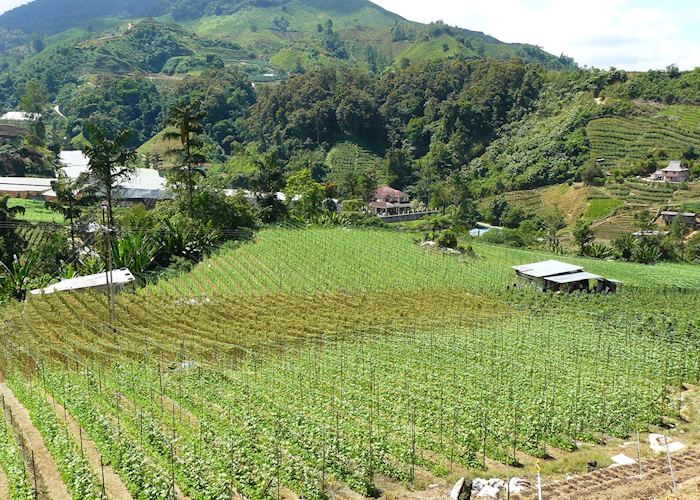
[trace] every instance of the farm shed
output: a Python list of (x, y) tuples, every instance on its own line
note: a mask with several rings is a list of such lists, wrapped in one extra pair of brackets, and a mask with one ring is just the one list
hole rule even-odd
[(552, 260), (512, 267), (516, 272), (520, 285), (525, 286), (531, 286), (542, 291), (571, 292), (579, 291), (594, 292), (616, 292), (619, 282), (586, 272), (582, 267)]
[[(103, 292), (107, 292), (107, 272), (91, 275), (64, 280), (60, 282), (43, 289), (32, 290), (30, 294), (36, 296), (53, 294), (59, 292), (94, 291)], [(112, 271), (112, 282), (114, 291), (118, 293), (122, 291), (126, 285), (135, 281), (135, 278), (128, 269), (120, 269)]]
[(700, 228), (700, 223), (697, 219), (699, 214), (691, 212), (685, 212), (683, 213), (675, 211), (661, 211), (660, 216), (667, 225), (671, 225), (675, 219), (679, 217), (687, 224), (692, 228)]
[(55, 179), (47, 178), (15, 177), (0, 177), (0, 195), (16, 198), (33, 199), (46, 199), (56, 195), (52, 189), (51, 182)]

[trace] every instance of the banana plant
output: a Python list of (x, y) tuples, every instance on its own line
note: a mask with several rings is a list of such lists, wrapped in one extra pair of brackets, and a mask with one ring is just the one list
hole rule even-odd
[(32, 256), (25, 261), (21, 262), (16, 255), (9, 267), (0, 262), (0, 287), (7, 297), (20, 301), (25, 300), (28, 291), (31, 274), (35, 260)]

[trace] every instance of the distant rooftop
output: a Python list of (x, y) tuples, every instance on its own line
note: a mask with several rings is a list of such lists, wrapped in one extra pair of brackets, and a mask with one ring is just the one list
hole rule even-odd
[(410, 196), (406, 193), (401, 191), (390, 187), (391, 186), (383, 186), (378, 189), (375, 193), (376, 199), (382, 199), (386, 197), (399, 198), (404, 198)]
[(512, 267), (518, 272), (522, 274), (536, 278), (539, 278), (583, 271), (582, 267), (569, 264), (554, 260), (550, 260), (542, 262)]
[[(107, 279), (106, 272), (91, 275), (64, 280), (58, 283), (42, 289), (33, 290), (29, 293), (33, 295), (46, 295), (61, 292), (83, 290), (94, 288), (107, 287)], [(135, 281), (135, 278), (128, 269), (120, 269), (112, 271), (112, 283), (117, 286), (122, 286)]]
[(41, 117), (41, 114), (35, 113), (30, 113), (19, 111), (12, 111), (4, 114), (0, 116), (0, 120), (15, 121), (27, 121), (25, 122), (33, 121)]

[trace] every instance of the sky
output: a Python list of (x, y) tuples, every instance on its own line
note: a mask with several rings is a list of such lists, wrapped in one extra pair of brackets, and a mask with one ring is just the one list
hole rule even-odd
[[(521, 42), (535, 44), (556, 55), (565, 54), (572, 57), (581, 65), (607, 68), (612, 66), (629, 70), (659, 69), (675, 63), (684, 71), (700, 66), (700, 3), (696, 0), (588, 0), (584, 1), (550, 0), (372, 0), (377, 4), (406, 18), (422, 22), (442, 20), (448, 24), (486, 33), (506, 42)], [(0, 13), (27, 2), (27, 0), (0, 0)]]
[(664, 68), (671, 64), (677, 64), (681, 69), (688, 70), (700, 66), (700, 3), (696, 0), (590, 0), (573, 2), (569, 0), (373, 0), (377, 4), (406, 18), (422, 22), (442, 20), (448, 24), (486, 33), (506, 42), (523, 42), (538, 45), (556, 55), (565, 54), (571, 56), (581, 65), (607, 68), (612, 66), (629, 70), (644, 70)]

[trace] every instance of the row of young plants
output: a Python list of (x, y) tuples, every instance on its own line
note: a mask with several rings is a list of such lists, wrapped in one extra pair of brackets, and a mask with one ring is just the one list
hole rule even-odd
[(34, 488), (31, 484), (27, 468), (21, 451), (17, 443), (15, 436), (15, 432), (10, 423), (10, 418), (4, 403), (3, 405), (3, 417), (0, 423), (0, 471), (6, 478), (10, 500), (27, 500), (35, 498)]
[(64, 483), (74, 499), (80, 500), (105, 499), (98, 479), (92, 470), (79, 445), (70, 433), (67, 422), (59, 420), (57, 413), (48, 400), (45, 393), (38, 387), (30, 385), (22, 378), (14, 374), (7, 379), (7, 384), (22, 404), (27, 408), (34, 426), (39, 430), (48, 449), (55, 460)]
[[(164, 495), (168, 469), (187, 494), (197, 498), (226, 496), (234, 488), (252, 499), (272, 494), (276, 486), (286, 487), (309, 498), (323, 497), (330, 481), (346, 484), (365, 495), (373, 492), (372, 474), (381, 473), (399, 480), (410, 480), (417, 466), (445, 476), (452, 470), (483, 466), (485, 457), (516, 465), (518, 451), (543, 457), (549, 447), (573, 449), (575, 440), (599, 441), (610, 435), (623, 436), (677, 411), (668, 388), (700, 378), (697, 344), (686, 340), (646, 336), (638, 323), (608, 325), (601, 318), (575, 314), (566, 306), (551, 319), (503, 319), (499, 322), (453, 324), (439, 328), (365, 329), (338, 341), (317, 337), (314, 342), (284, 347), (268, 344), (269, 352), (255, 351), (246, 358), (228, 358), (221, 366), (188, 362), (198, 353), (185, 350), (172, 371), (163, 374), (158, 360), (127, 362), (99, 371), (50, 370), (44, 373), (50, 390), (82, 421), (86, 416), (78, 402), (89, 398), (101, 419), (120, 419), (119, 438), (160, 466)], [(162, 395), (196, 418), (197, 425), (171, 415)]]

